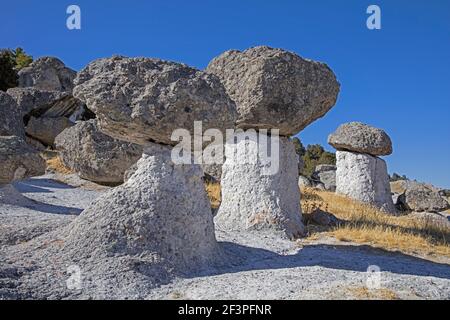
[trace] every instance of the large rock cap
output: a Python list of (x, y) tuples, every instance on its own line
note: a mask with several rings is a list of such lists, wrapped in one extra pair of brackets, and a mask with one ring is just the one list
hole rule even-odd
[(73, 88), (73, 81), (76, 75), (75, 71), (65, 66), (61, 60), (53, 57), (42, 57), (37, 59), (28, 66), (19, 71), (19, 87), (34, 87), (38, 89), (52, 91), (52, 90), (59, 91), (64, 91), (71, 92)]
[(22, 137), (25, 137), (24, 127), (21, 114), (18, 109), (17, 105), (12, 97), (6, 93), (0, 91), (0, 136), (5, 136), (14, 135)]
[(224, 129), (233, 127), (236, 119), (236, 110), (233, 101), (228, 97), (223, 86), (217, 77), (195, 69), (183, 64), (148, 58), (129, 58), (116, 56), (111, 58), (97, 60), (91, 63), (79, 73), (75, 81), (74, 96), (85, 102), (91, 110), (95, 112), (99, 120), (99, 125), (102, 130), (113, 137), (135, 143), (146, 145), (150, 141), (168, 144), (176, 144), (170, 139), (174, 130), (180, 128), (193, 132), (194, 121), (202, 121), (203, 130), (210, 128)]
[(44, 174), (46, 166), (44, 159), (39, 156), (38, 152), (26, 143), (22, 138), (15, 136), (0, 136), (0, 184), (7, 184), (14, 181), (24, 179), (28, 177), (40, 175)]
[(143, 150), (141, 146), (111, 138), (99, 131), (96, 120), (91, 120), (83, 122), (79, 122), (74, 126), (66, 129), (55, 138), (55, 146), (60, 152), (60, 156), (64, 164), (78, 173), (81, 178), (99, 183), (114, 184), (122, 182), (125, 171), (135, 163), (141, 156)]
[(230, 96), (236, 103), (239, 115), (237, 125), (242, 128), (280, 128), (280, 134), (288, 136), (295, 134), (317, 119), (325, 115), (335, 103), (338, 95), (340, 86), (334, 74), (326, 64), (304, 59), (293, 53), (280, 49), (275, 49), (263, 46), (248, 49), (244, 51), (231, 50), (225, 52), (211, 61), (205, 71), (216, 75), (220, 78)]
[(376, 156), (388, 155), (392, 153), (392, 143), (390, 138), (383, 130), (358, 122), (352, 122), (343, 124), (333, 133), (328, 136), (328, 143), (338, 150), (358, 152), (359, 153), (364, 153)]

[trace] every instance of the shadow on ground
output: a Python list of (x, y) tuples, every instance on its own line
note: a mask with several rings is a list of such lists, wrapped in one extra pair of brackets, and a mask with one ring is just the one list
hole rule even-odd
[(366, 245), (355, 246), (347, 245), (327, 245), (323, 244), (309, 245), (300, 249), (298, 253), (291, 255), (281, 255), (268, 250), (257, 248), (253, 248), (230, 242), (221, 242), (222, 249), (230, 256), (231, 265), (218, 268), (215, 272), (207, 274), (199, 272), (195, 276), (215, 275), (248, 271), (306, 267), (320, 266), (329, 269), (343, 270), (361, 272), (367, 272), (368, 267), (372, 265), (378, 266), (382, 272), (389, 272), (397, 274), (408, 275), (421, 276), (425, 277), (430, 276), (445, 279), (450, 279), (450, 265), (431, 261), (401, 253), (388, 251)]

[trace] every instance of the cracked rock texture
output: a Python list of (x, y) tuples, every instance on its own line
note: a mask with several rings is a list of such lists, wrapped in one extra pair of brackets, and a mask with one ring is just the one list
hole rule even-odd
[(333, 107), (336, 102), (340, 87), (333, 72), (326, 64), (304, 59), (294, 53), (265, 46), (259, 46), (242, 51), (230, 50), (213, 59), (209, 64), (206, 71), (219, 77), (231, 98), (235, 101), (239, 115), (237, 125), (242, 128), (263, 128), (267, 129), (276, 128), (280, 130), (280, 135), (289, 136), (296, 134), (314, 121), (323, 116)]
[(210, 128), (216, 128), (222, 130), (233, 127), (236, 119), (236, 110), (235, 105), (227, 95), (225, 89), (217, 77), (183, 64), (151, 58), (129, 58), (117, 56), (110, 58), (95, 60), (79, 72), (75, 81), (74, 96), (86, 103), (89, 109), (93, 110), (98, 117), (100, 129), (112, 137), (139, 144), (145, 145), (151, 142), (156, 142), (171, 145), (177, 144), (170, 139), (174, 129), (184, 129), (194, 134), (194, 121), (202, 121), (203, 130)]

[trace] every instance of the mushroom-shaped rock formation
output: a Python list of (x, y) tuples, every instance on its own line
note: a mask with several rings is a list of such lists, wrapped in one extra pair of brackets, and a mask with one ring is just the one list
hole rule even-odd
[(194, 121), (202, 121), (203, 130), (214, 128), (221, 130), (234, 127), (236, 112), (235, 104), (228, 96), (223, 86), (217, 77), (183, 64), (148, 58), (129, 58), (117, 56), (115, 57), (96, 60), (79, 72), (75, 81), (74, 96), (84, 101), (87, 105), (97, 116), (101, 130), (115, 138), (143, 145), (152, 142), (174, 145), (171, 136), (175, 129), (185, 129), (194, 134)]
[[(236, 105), (238, 112), (237, 127), (244, 129), (257, 129), (260, 137), (273, 141), (272, 135), (268, 138), (263, 131), (267, 129), (279, 129), (279, 171), (271, 175), (264, 175), (262, 172), (266, 164), (258, 160), (251, 164), (233, 163), (227, 158), (222, 170), (222, 202), (216, 220), (219, 226), (236, 229), (268, 229), (280, 231), (283, 236), (295, 238), (303, 234), (304, 227), (301, 220), (301, 209), (299, 205), (298, 170), (298, 160), (293, 143), (287, 137), (295, 134), (317, 119), (325, 115), (336, 102), (340, 86), (334, 74), (327, 65), (302, 58), (294, 53), (279, 49), (263, 46), (248, 49), (242, 52), (234, 50), (228, 51), (213, 59), (209, 64), (206, 71), (218, 76)], [(237, 148), (250, 148), (253, 152), (266, 146), (259, 145), (259, 140), (248, 143), (243, 142), (237, 143)]]
[(389, 214), (398, 214), (392, 200), (386, 162), (375, 155), (386, 155), (392, 153), (392, 145), (391, 140), (387, 134), (382, 130), (357, 122), (351, 122), (340, 126), (336, 131), (329, 136), (328, 141), (331, 145), (338, 149), (336, 153), (336, 192), (347, 196), (353, 199), (372, 205)]
[(206, 71), (219, 77), (231, 98), (235, 101), (239, 115), (237, 125), (241, 128), (263, 128), (268, 129), (275, 128), (280, 130), (280, 135), (289, 136), (296, 134), (312, 122), (325, 115), (334, 105), (337, 99), (340, 87), (333, 72), (326, 64), (301, 58), (297, 54), (280, 49), (276, 49), (265, 46), (259, 46), (242, 51), (232, 50), (225, 52), (212, 60), (207, 67)]

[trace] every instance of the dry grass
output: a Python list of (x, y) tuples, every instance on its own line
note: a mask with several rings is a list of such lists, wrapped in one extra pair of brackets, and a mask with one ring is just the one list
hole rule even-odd
[[(450, 256), (450, 230), (444, 226), (437, 224), (430, 220), (416, 219), (406, 216), (395, 217), (383, 213), (374, 208), (331, 192), (321, 191), (306, 187), (302, 192), (302, 208), (305, 216), (318, 208), (334, 215), (345, 222), (326, 231), (325, 234), (334, 237), (338, 240), (366, 244), (390, 250), (397, 250), (409, 253), (413, 253)], [(308, 226), (311, 238), (316, 238), (320, 235)]]
[(59, 156), (55, 156), (46, 160), (47, 166), (50, 169), (62, 174), (71, 174), (75, 172), (69, 168), (66, 167)]
[[(323, 236), (331, 236), (341, 241), (358, 243), (389, 250), (396, 250), (406, 253), (433, 255), (439, 255), (450, 257), (450, 230), (429, 220), (412, 218), (408, 216), (395, 217), (382, 213), (377, 209), (332, 192), (322, 191), (311, 188), (306, 188), (302, 190), (301, 204), (304, 220), (308, 221), (308, 215), (317, 209), (331, 213), (344, 222), (334, 227), (320, 227), (313, 225), (307, 225), (309, 239), (313, 240)], [(220, 183), (206, 183), (206, 189), (211, 202), (211, 206), (215, 209), (219, 207), (221, 199)]]
[(221, 184), (217, 183), (208, 182), (204, 184), (211, 204), (212, 209), (216, 209), (220, 206), (221, 200), (221, 192), (220, 185)]
[(362, 300), (399, 300), (399, 298), (397, 294), (391, 290), (389, 289), (384, 288), (376, 289), (369, 289), (366, 287), (352, 287), (347, 289), (348, 293), (353, 297), (351, 298)]

